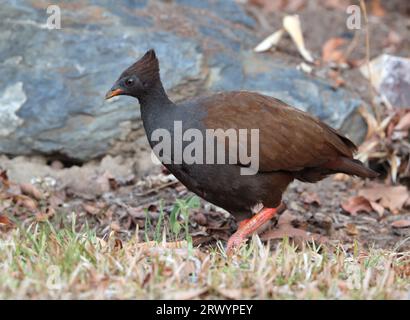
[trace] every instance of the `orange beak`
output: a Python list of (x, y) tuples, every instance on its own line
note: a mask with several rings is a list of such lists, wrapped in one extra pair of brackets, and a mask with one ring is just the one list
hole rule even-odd
[(116, 88), (118, 89), (113, 89), (107, 92), (106, 96), (105, 94), (105, 99), (109, 99), (115, 96), (116, 96), (120, 95), (124, 93), (122, 89)]

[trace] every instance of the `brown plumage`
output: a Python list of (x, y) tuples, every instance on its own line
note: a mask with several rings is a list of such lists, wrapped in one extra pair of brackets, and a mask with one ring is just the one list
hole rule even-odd
[(247, 129), (258, 128), (260, 132), (259, 172), (286, 171), (292, 172), (295, 178), (305, 181), (314, 182), (331, 173), (341, 172), (362, 177), (373, 177), (378, 174), (363, 166), (359, 161), (353, 159), (353, 155), (357, 148), (350, 140), (339, 133), (334, 129), (307, 113), (292, 107), (277, 99), (252, 92), (241, 91), (217, 94), (197, 101), (208, 109), (208, 115), (205, 119), (206, 128), (239, 129)]
[[(316, 182), (331, 174), (339, 172), (362, 177), (374, 177), (378, 174), (367, 168), (359, 161), (352, 158), (357, 147), (348, 139), (310, 114), (294, 108), (277, 99), (252, 92), (225, 92), (176, 104), (169, 100), (160, 80), (158, 61), (153, 51), (149, 51), (146, 55), (125, 71), (122, 74), (106, 97), (124, 94), (136, 97), (140, 101), (142, 120), (151, 146), (155, 147), (158, 142), (152, 139), (152, 133), (157, 129), (166, 129), (175, 137), (174, 122), (181, 121), (184, 130), (194, 128), (200, 131), (204, 136), (207, 129), (235, 130), (244, 129), (259, 129), (259, 167), (255, 175), (241, 175), (241, 169), (247, 165), (240, 162), (220, 164), (189, 164), (183, 159), (182, 163), (164, 164), (188, 189), (209, 201), (227, 210), (242, 222), (237, 232), (233, 235), (228, 243), (228, 250), (238, 245), (249, 235), (284, 208), (281, 204), (282, 194), (290, 183), (295, 179), (307, 182)], [(222, 147), (228, 152), (240, 152), (245, 147), (244, 143), (236, 150), (229, 140)], [(252, 210), (257, 205), (262, 205), (263, 209), (254, 216)], [(251, 139), (248, 139), (247, 146), (249, 151)]]

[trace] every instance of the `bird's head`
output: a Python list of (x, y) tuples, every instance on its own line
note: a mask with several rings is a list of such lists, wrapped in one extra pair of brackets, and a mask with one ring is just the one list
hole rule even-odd
[(106, 100), (119, 95), (128, 95), (139, 99), (153, 88), (160, 82), (159, 68), (159, 64), (154, 50), (151, 49), (141, 58), (123, 72), (119, 78), (105, 96)]

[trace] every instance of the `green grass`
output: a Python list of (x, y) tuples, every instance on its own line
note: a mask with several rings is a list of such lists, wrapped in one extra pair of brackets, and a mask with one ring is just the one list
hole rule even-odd
[[(48, 222), (34, 223), (28, 226), (21, 226), (7, 233), (0, 233), (0, 299), (18, 298), (33, 299), (43, 298), (62, 299), (145, 299), (164, 298), (175, 299), (210, 298), (260, 299), (408, 299), (410, 287), (409, 275), (410, 253), (398, 253), (380, 250), (362, 251), (358, 243), (352, 253), (346, 251), (342, 246), (332, 247), (319, 247), (312, 244), (298, 248), (285, 238), (273, 251), (255, 236), (232, 257), (227, 257), (223, 245), (219, 243), (208, 250), (189, 247), (189, 235), (187, 231), (189, 210), (196, 206), (190, 199), (178, 202), (170, 226), (161, 222), (155, 228), (153, 244), (133, 238), (123, 244), (112, 231), (106, 239), (99, 238), (85, 223), (79, 229), (73, 213), (69, 221), (57, 228)], [(170, 248), (161, 242), (164, 232), (179, 236), (185, 234), (185, 245)]]

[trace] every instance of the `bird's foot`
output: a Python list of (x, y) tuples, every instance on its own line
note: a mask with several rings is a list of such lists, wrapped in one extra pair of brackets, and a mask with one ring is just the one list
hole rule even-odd
[(245, 241), (247, 237), (245, 236), (238, 230), (238, 231), (233, 234), (228, 240), (227, 247), (226, 251), (228, 255), (231, 255), (235, 249), (238, 249)]
[(251, 218), (244, 220), (239, 223), (238, 229), (229, 239), (227, 245), (227, 251), (226, 249), (228, 255), (232, 254), (234, 249), (239, 247), (245, 241), (247, 237), (259, 229), (263, 225), (268, 221), (274, 217), (275, 215), (280, 214), (286, 209), (286, 204), (282, 203), (276, 208), (264, 208), (258, 213)]

